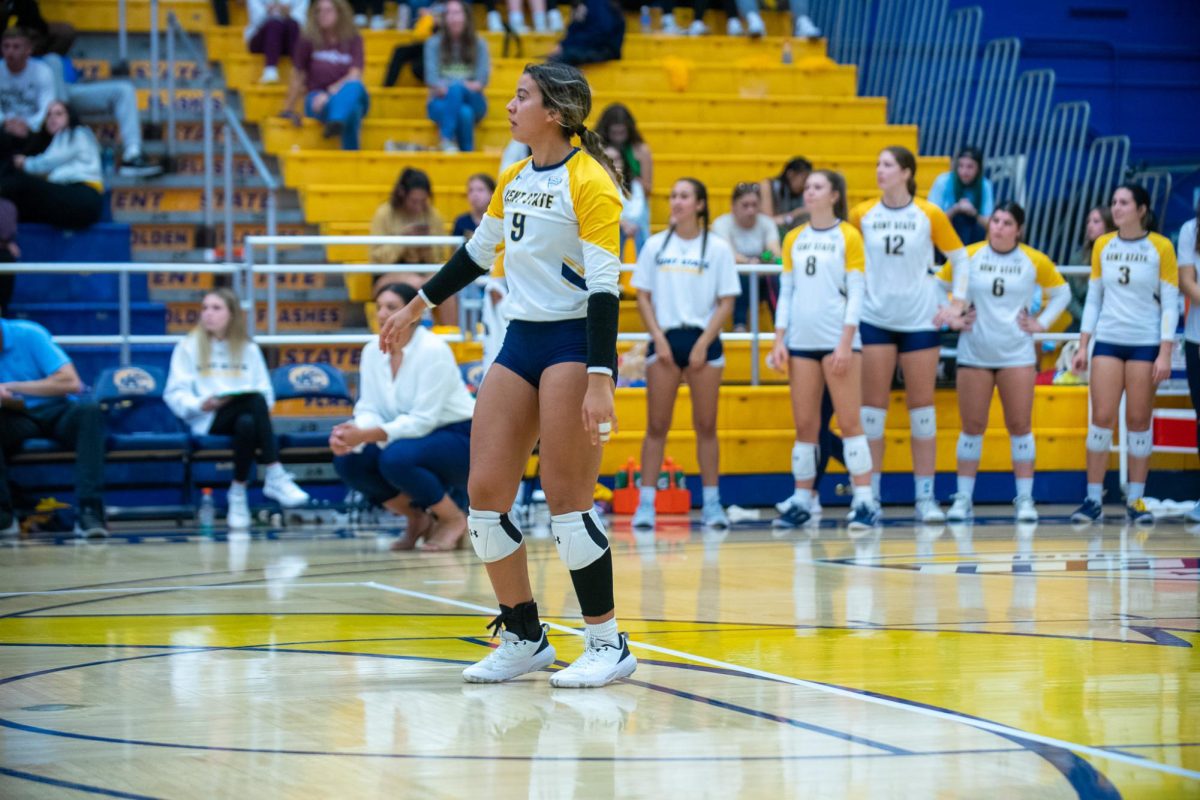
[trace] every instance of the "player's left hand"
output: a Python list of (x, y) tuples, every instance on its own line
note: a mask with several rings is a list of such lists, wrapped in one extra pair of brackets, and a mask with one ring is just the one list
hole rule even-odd
[(1036, 317), (1028, 313), (1028, 311), (1023, 309), (1018, 318), (1018, 325), (1023, 332), (1031, 334), (1043, 333), (1047, 329), (1040, 323)]
[(581, 409), (583, 425), (589, 436), (592, 446), (598, 446), (607, 443), (617, 429), (615, 413), (613, 379), (605, 374), (591, 373), (588, 376), (588, 386)]
[(851, 361), (852, 350), (849, 344), (840, 341), (830, 355), (830, 368), (833, 374), (837, 376), (845, 375), (848, 371)]
[(693, 369), (699, 369), (706, 365), (707, 359), (708, 345), (703, 342), (703, 340), (698, 340), (689, 353), (689, 357), (687, 367)]
[(1154, 384), (1158, 384), (1170, 377), (1171, 371), (1171, 359), (1169, 354), (1161, 354), (1154, 360), (1152, 371), (1152, 380)]

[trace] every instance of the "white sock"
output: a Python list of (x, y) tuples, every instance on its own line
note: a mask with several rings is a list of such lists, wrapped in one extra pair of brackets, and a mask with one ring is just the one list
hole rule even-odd
[(915, 495), (917, 500), (932, 499), (933, 495), (933, 488), (934, 480), (933, 476), (914, 476)]
[(509, 17), (509, 27), (518, 28), (524, 27), (525, 21), (523, 13), (518, 11), (519, 12), (510, 12)]
[(704, 486), (702, 489), (703, 506), (720, 505), (719, 487), (715, 486)]
[(619, 637), (618, 624), (615, 617), (607, 621), (599, 624), (585, 623), (585, 628), (588, 635), (593, 641), (600, 641), (616, 647), (619, 643)]
[(957, 477), (957, 492), (966, 496), (972, 499), (976, 478), (959, 475)]
[(853, 489), (853, 499), (852, 506), (867, 505), (869, 506), (874, 504), (875, 498), (873, 490), (871, 486), (861, 486), (855, 485)]
[(1016, 495), (1019, 497), (1028, 497), (1032, 498), (1032, 491), (1034, 482), (1034, 478), (1015, 478), (1016, 490)]
[(800, 507), (807, 509), (811, 507), (812, 493), (812, 489), (796, 488), (789, 502)]
[(1087, 483), (1087, 498), (1099, 504), (1102, 503), (1102, 483)]
[(641, 506), (654, 507), (657, 490), (655, 486), (641, 486), (639, 489), (639, 503)]
[(1131, 504), (1144, 497), (1145, 483), (1138, 483), (1130, 482), (1128, 485), (1127, 502)]
[(533, 12), (533, 22), (535, 31), (542, 32), (547, 29), (547, 21), (545, 12)]
[(882, 474), (879, 472), (873, 472), (871, 475), (871, 486), (875, 499), (881, 501), (882, 497), (881, 489), (882, 479)]

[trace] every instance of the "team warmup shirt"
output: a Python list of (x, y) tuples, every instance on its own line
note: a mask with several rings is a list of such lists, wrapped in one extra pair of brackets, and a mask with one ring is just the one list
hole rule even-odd
[(1163, 341), (1174, 341), (1178, 319), (1178, 272), (1174, 252), (1168, 239), (1152, 232), (1133, 240), (1122, 239), (1117, 232), (1110, 232), (1097, 239), (1093, 248), (1091, 277), (1081, 327), (1083, 333), (1093, 334), (1096, 340), (1112, 344), (1132, 346), (1157, 346)]
[(741, 291), (734, 255), (730, 245), (721, 237), (710, 234), (706, 237), (702, 234), (692, 239), (683, 239), (677, 233), (668, 237), (668, 230), (650, 236), (639, 255), (632, 282), (635, 289), (650, 292), (656, 318), (663, 331), (687, 327), (705, 329), (711, 319), (719, 299), (739, 295)]
[[(997, 252), (985, 241), (968, 246), (969, 272), (967, 299), (976, 309), (976, 320), (971, 330), (959, 335), (957, 360), (960, 365), (993, 369), (1036, 365), (1036, 357), (1032, 336), (1020, 329), (1018, 319), (1022, 311), (1028, 311), (1035, 297), (1045, 292), (1048, 298), (1037, 320), (1046, 328), (1058, 318), (1070, 301), (1070, 289), (1052, 261), (1040, 251), (1023, 244), (1005, 253)], [(947, 263), (938, 274), (939, 283), (948, 288), (951, 281), (951, 268)]]
[[(776, 312), (776, 331), (786, 331), (786, 345), (789, 350), (833, 350), (839, 343), (846, 325), (857, 328), (865, 289), (863, 240), (859, 231), (847, 222), (840, 221), (822, 230), (806, 224), (789, 232), (783, 241), (783, 268), (778, 306)], [(856, 330), (853, 348), (861, 348), (861, 340)]]
[[(1178, 243), (1178, 256), (1177, 261), (1178, 267), (1191, 267), (1196, 270), (1200, 264), (1200, 257), (1196, 252), (1196, 246), (1197, 224), (1195, 218), (1184, 224), (1179, 232)], [(1186, 341), (1200, 344), (1200, 303), (1191, 302), (1186, 319), (1184, 337)]]
[(620, 195), (612, 178), (593, 157), (577, 149), (561, 163), (537, 168), (528, 157), (502, 172), (486, 214), (465, 248), (472, 261), (487, 271), (502, 254), (507, 287), (506, 316), (514, 320), (544, 322), (586, 318), (589, 294), (605, 292), (618, 297)]
[(861, 320), (886, 330), (906, 332), (934, 329), (933, 319), (938, 309), (938, 294), (933, 274), (935, 246), (944, 253), (954, 268), (953, 295), (965, 299), (967, 280), (967, 263), (963, 245), (944, 212), (936, 206), (918, 197), (902, 208), (889, 208), (881, 198), (857, 204), (850, 212), (848, 221), (861, 231), (865, 250), (866, 291)]

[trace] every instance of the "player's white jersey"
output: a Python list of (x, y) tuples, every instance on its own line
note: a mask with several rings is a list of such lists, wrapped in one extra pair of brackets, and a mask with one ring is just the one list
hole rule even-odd
[(553, 321), (586, 317), (588, 294), (602, 292), (618, 295), (619, 262), (618, 253), (621, 198), (612, 178), (593, 157), (577, 149), (561, 163), (538, 168), (529, 157), (503, 172), (482, 223), (466, 246), (469, 257), (483, 268), (489, 268), (501, 253), (509, 295), (505, 310), (508, 318), (531, 321)]
[(1178, 274), (1175, 255), (1168, 239), (1154, 232), (1128, 241), (1113, 231), (1098, 238), (1093, 248), (1091, 279), (1081, 331), (1094, 334), (1095, 340), (1113, 344), (1135, 346), (1151, 346), (1174, 338), (1178, 314)]
[[(865, 285), (863, 241), (860, 232), (847, 222), (840, 221), (829, 228), (819, 230), (808, 223), (787, 233), (783, 245), (783, 269), (775, 323), (777, 331), (786, 331), (786, 345), (789, 350), (833, 350), (840, 342), (845, 326), (858, 326)], [(862, 346), (857, 330), (853, 342), (854, 349)]]
[(740, 295), (741, 287), (732, 248), (724, 239), (711, 233), (688, 239), (663, 231), (649, 237), (639, 255), (632, 282), (634, 289), (650, 292), (656, 320), (663, 331), (681, 328), (707, 328), (720, 298)]
[(850, 212), (850, 222), (862, 232), (865, 254), (866, 291), (861, 320), (875, 326), (895, 331), (928, 330), (934, 328), (933, 320), (938, 308), (937, 288), (933, 276), (935, 244), (956, 267), (954, 271), (954, 294), (961, 298), (966, 290), (966, 263), (962, 243), (942, 209), (918, 197), (902, 208), (890, 208), (879, 199), (859, 203)]
[[(1044, 292), (1049, 295), (1039, 319), (1046, 328), (1062, 313), (1070, 299), (1069, 287), (1051, 260), (1038, 250), (1022, 244), (1007, 252), (997, 252), (985, 241), (968, 246), (969, 272), (967, 299), (975, 308), (976, 318), (971, 330), (959, 335), (957, 361), (959, 365), (996, 369), (1037, 364), (1032, 335), (1021, 331), (1018, 320), (1023, 311), (1029, 311), (1035, 298)], [(950, 283), (950, 265), (946, 264), (937, 276), (944, 286)]]
[[(1180, 230), (1178, 240), (1178, 254), (1177, 263), (1178, 267), (1191, 267), (1196, 270), (1200, 265), (1200, 256), (1196, 251), (1197, 223), (1193, 218), (1183, 225)], [(1191, 302), (1186, 319), (1184, 336), (1187, 341), (1194, 343), (1200, 343), (1200, 303)]]

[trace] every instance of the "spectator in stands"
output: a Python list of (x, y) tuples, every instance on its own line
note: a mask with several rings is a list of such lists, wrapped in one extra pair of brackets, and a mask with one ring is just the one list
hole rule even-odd
[(470, 210), (456, 218), (452, 231), (452, 236), (462, 236), (469, 239), (482, 220), (495, 190), (495, 181), (491, 176), (485, 173), (477, 173), (469, 177), (467, 184), (467, 199)]
[[(1091, 209), (1086, 217), (1083, 242), (1071, 255), (1070, 266), (1091, 266), (1093, 245), (1102, 235), (1117, 230), (1109, 206), (1102, 204)], [(1086, 276), (1068, 276), (1067, 280), (1072, 292), (1072, 298), (1067, 310), (1074, 319), (1068, 329), (1074, 331), (1078, 331), (1087, 295), (1088, 283)]]
[(46, 113), (42, 135), (50, 141), (43, 151), (35, 155), (14, 155), (12, 161), (15, 169), (0, 175), (0, 196), (13, 202), (17, 207), (20, 219), (26, 222), (43, 223), (63, 228), (82, 229), (99, 221), (103, 212), (103, 188), (99, 146), (90, 129), (81, 123), (64, 102), (54, 100)]
[(9, 156), (26, 152), (36, 131), (41, 127), (50, 104), (55, 99), (55, 86), (52, 69), (40, 60), (31, 60), (32, 42), (30, 34), (21, 28), (8, 28), (0, 38), (0, 50), (3, 54), (3, 62), (0, 66), (0, 113), (3, 117), (3, 126), (0, 132), (0, 159), (6, 160)]
[(622, 210), (620, 220), (620, 251), (623, 261), (627, 241), (633, 240), (636, 255), (649, 236), (649, 209), (642, 184), (633, 178), (634, 167), (626, 158), (625, 154), (612, 145), (606, 145), (604, 151), (617, 167), (620, 186), (622, 190)]
[(793, 35), (798, 38), (817, 38), (821, 37), (821, 31), (814, 23), (809, 15), (809, 0), (790, 0), (789, 4), (793, 19)]
[(0, 534), (15, 535), (17, 531), (13, 502), (6, 472), (6, 460), (18, 452), (26, 440), (37, 437), (50, 438), (75, 451), (75, 487), (78, 511), (75, 531), (79, 537), (106, 537), (105, 511), (102, 498), (105, 434), (102, 412), (95, 402), (71, 400), (69, 396), (83, 391), (83, 385), (73, 364), (43, 326), (29, 321), (0, 319)]
[(265, 65), (259, 83), (272, 84), (279, 82), (278, 61), (283, 54), (291, 54), (299, 41), (301, 27), (306, 21), (309, 0), (247, 0), (248, 23), (244, 35), (251, 53), (264, 55)]
[[(564, 20), (556, 3), (552, 3), (548, 12), (546, 0), (528, 0), (529, 10), (534, 32), (541, 33), (549, 32), (558, 33), (564, 29)], [(522, 0), (507, 0), (508, 14), (508, 26), (515, 34), (522, 35), (530, 33), (522, 8)], [(489, 30), (499, 32), (493, 25), (492, 11), (488, 12)]]
[[(1194, 410), (1200, 411), (1200, 283), (1198, 279), (1198, 266), (1200, 262), (1200, 238), (1196, 235), (1200, 227), (1200, 204), (1196, 205), (1196, 217), (1184, 224), (1179, 232), (1177, 256), (1180, 290), (1188, 300), (1189, 308), (1185, 323), (1184, 340), (1183, 344), (1189, 389)], [(1191, 521), (1200, 523), (1200, 499), (1186, 517)], [(1197, 442), (1200, 443), (1200, 418), (1197, 424)]]
[[(353, 22), (357, 28), (369, 28), (373, 30), (383, 30), (389, 28), (389, 23), (384, 13), (384, 0), (350, 0), (353, 11)], [(400, 7), (406, 6), (404, 0), (400, 0)]]
[[(776, 264), (781, 255), (779, 231), (773, 220), (761, 212), (761, 184), (744, 182), (736, 185), (732, 197), (732, 211), (717, 218), (712, 225), (712, 232), (730, 244), (737, 264)], [(751, 276), (740, 273), (741, 293), (735, 302), (733, 316), (734, 332), (743, 332), (748, 329), (749, 295)], [(779, 291), (779, 278), (771, 275), (759, 275), (760, 298), (765, 299), (774, 315)]]
[[(373, 502), (409, 519), (404, 535), (392, 546), (395, 550), (411, 550), (423, 536), (423, 550), (453, 550), (464, 540), (468, 520), (451, 493), (465, 498), (470, 458), (470, 433), (474, 402), (465, 386), (450, 346), (427, 329), (419, 326), (407, 329), (385, 355), (374, 338), (364, 346), (360, 364), (360, 389), (352, 420), (336, 426), (329, 439), (336, 470), (345, 482)], [(417, 296), (417, 290), (408, 284), (391, 284), (380, 289), (375, 296), (379, 325)]]
[(142, 151), (142, 130), (136, 90), (131, 80), (123, 79), (79, 82), (77, 75), (72, 72), (72, 81), (65, 81), (64, 59), (52, 54), (44, 57), (44, 61), (50, 66), (55, 76), (56, 97), (65, 101), (76, 114), (113, 117), (116, 121), (123, 154), (118, 172), (125, 177), (153, 177), (163, 173), (163, 167), (147, 158)]
[(759, 12), (759, 0), (725, 0), (724, 5), (727, 18), (727, 34), (731, 36), (741, 36), (746, 35), (755, 38), (765, 35), (765, 24)]
[(15, 19), (15, 27), (24, 29), (31, 34), (34, 56), (42, 56), (49, 53), (65, 55), (73, 44), (76, 34), (75, 26), (62, 22), (49, 23), (43, 18), (36, 0), (4, 0), (0, 5), (0, 30), (7, 30)]
[(944, 211), (964, 244), (969, 244), (985, 240), (987, 221), (994, 209), (994, 192), (992, 182), (983, 175), (984, 162), (983, 153), (977, 148), (968, 146), (961, 149), (955, 157), (952, 170), (937, 176), (927, 198)]
[(360, 145), (360, 125), (369, 108), (369, 98), (362, 80), (364, 61), (363, 40), (354, 25), (352, 14), (346, 0), (317, 0), (309, 6), (306, 24), (293, 53), (293, 73), (282, 115), (299, 123), (294, 107), (303, 94), (305, 115), (321, 121), (325, 138), (340, 137), (343, 150), (358, 150)]
[(680, 27), (676, 20), (673, 12), (676, 5), (676, 0), (661, 0), (660, 5), (662, 12), (661, 27), (662, 33), (669, 35), (691, 35), (695, 36), (706, 35), (709, 30), (703, 19), (709, 5), (709, 0), (693, 0), (693, 21), (688, 29)]
[(439, 147), (444, 152), (474, 151), (474, 129), (487, 112), (487, 103), (483, 93), (488, 83), (490, 66), (487, 43), (476, 33), (470, 11), (463, 0), (450, 0), (446, 4), (441, 31), (424, 42), (425, 81), (430, 94), (427, 110), (430, 119), (437, 124), (440, 135)]
[(575, 66), (620, 60), (625, 32), (624, 14), (616, 0), (576, 0), (573, 6), (572, 20), (558, 46), (548, 55), (547, 60), (560, 62)]
[(808, 220), (808, 214), (803, 211), (805, 184), (813, 169), (811, 162), (806, 158), (798, 156), (788, 161), (779, 175), (773, 178), (762, 179), (761, 184), (762, 212), (773, 219), (778, 227), (781, 236), (793, 228), (802, 224)]
[(275, 398), (263, 353), (247, 332), (246, 316), (235, 294), (225, 287), (206, 292), (202, 302), (199, 324), (173, 350), (164, 398), (170, 409), (188, 425), (195, 436), (212, 435), (233, 437), (234, 474), (227, 496), (228, 505), (227, 522), (230, 528), (247, 529), (251, 523), (246, 485), (252, 476), (256, 452), (259, 462), (266, 465), (263, 494), (286, 508), (304, 506), (310, 499), (278, 461), (278, 448), (269, 413)]
[(631, 177), (640, 182), (647, 197), (652, 193), (653, 161), (651, 150), (639, 130), (633, 116), (628, 107), (620, 103), (614, 103), (606, 107), (602, 112), (597, 122), (595, 131), (606, 143), (611, 145), (621, 152), (623, 160), (631, 169)]
[[(446, 225), (433, 204), (433, 191), (428, 175), (422, 170), (406, 167), (399, 176), (389, 199), (376, 210), (371, 222), (370, 235), (389, 236), (446, 236)], [(442, 263), (446, 256), (445, 247), (425, 245), (372, 245), (369, 252), (370, 262), (377, 264), (428, 265)], [(382, 274), (375, 282), (376, 290), (387, 284), (406, 283), (419, 290), (431, 273), (394, 272)], [(457, 324), (457, 299), (453, 298), (435, 308), (435, 318), (440, 324), (451, 325)]]

